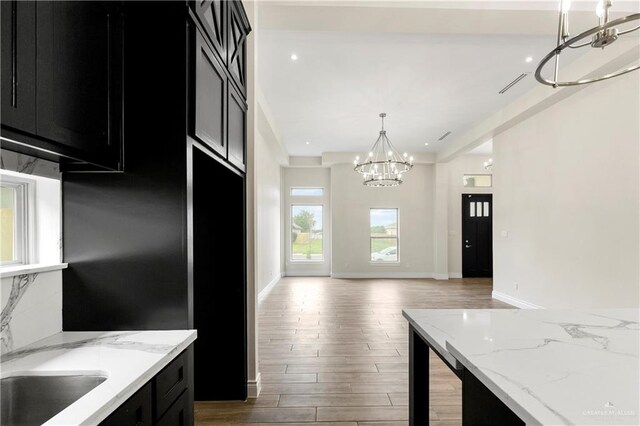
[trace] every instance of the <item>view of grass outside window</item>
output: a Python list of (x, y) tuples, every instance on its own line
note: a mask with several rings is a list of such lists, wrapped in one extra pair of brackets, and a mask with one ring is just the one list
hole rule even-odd
[(323, 205), (293, 205), (291, 213), (291, 238), (292, 260), (304, 260), (319, 261), (323, 260), (323, 232), (322, 221)]
[(370, 209), (370, 253), (372, 262), (398, 262), (398, 209)]

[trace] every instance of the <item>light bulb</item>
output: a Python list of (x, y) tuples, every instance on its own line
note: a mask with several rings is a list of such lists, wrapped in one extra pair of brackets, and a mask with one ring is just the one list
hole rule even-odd
[(568, 13), (570, 9), (571, 5), (571, 0), (562, 0), (561, 3), (561, 11), (564, 13)]
[(368, 156), (369, 154), (369, 157), (371, 157), (373, 156), (373, 152), (369, 152)]
[(405, 158), (409, 155), (405, 152), (403, 155)]
[(358, 162), (357, 164), (357, 160), (354, 160), (353, 162), (354, 166), (357, 166)]
[(296, 61), (298, 58), (297, 54), (293, 53), (292, 53), (290, 57), (292, 61)]
[(398, 174), (398, 179), (402, 179), (402, 174)]
[(409, 162), (413, 162), (414, 158), (412, 155), (409, 160), (411, 161)]
[(604, 15), (604, 4), (603, 0), (599, 0), (596, 7), (596, 15), (600, 18), (602, 18)]
[(358, 156), (356, 156), (356, 161), (359, 161), (360, 157)]
[(488, 162), (492, 162), (492, 158), (490, 158), (489, 157)]
[(388, 154), (390, 156), (394, 155), (393, 154), (393, 152), (392, 151), (388, 151), (387, 155)]

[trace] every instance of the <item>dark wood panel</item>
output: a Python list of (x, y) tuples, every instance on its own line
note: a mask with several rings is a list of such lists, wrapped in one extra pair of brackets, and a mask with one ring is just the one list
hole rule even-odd
[(197, 139), (206, 144), (226, 159), (227, 153), (227, 147), (225, 141), (225, 121), (226, 111), (225, 107), (227, 84), (225, 73), (199, 31), (196, 30), (195, 77), (195, 115), (194, 132)]
[(228, 123), (227, 127), (228, 143), (228, 161), (243, 171), (245, 171), (246, 159), (246, 116), (247, 108), (246, 104), (242, 98), (233, 87), (230, 87), (227, 105), (228, 111)]
[(228, 20), (229, 18), (228, 29), (227, 56), (227, 65), (232, 79), (244, 97), (246, 97), (247, 68), (246, 65), (246, 43), (247, 37), (251, 30), (241, 2), (229, 2)]
[(113, 165), (119, 161), (121, 100), (121, 24), (120, 7), (117, 2), (60, 1), (56, 2), (37, 2), (37, 135), (81, 152), (99, 154), (105, 163)]
[[(195, 400), (245, 400), (247, 395), (246, 346), (246, 287), (245, 240), (246, 234), (244, 177), (238, 172), (233, 171), (199, 149), (193, 149), (193, 252), (194, 272), (193, 277), (194, 325), (198, 332), (198, 339), (195, 344)], [(223, 201), (214, 194), (221, 183), (225, 186)], [(220, 342), (224, 342), (224, 350), (220, 350)]]
[(156, 422), (157, 426), (185, 426), (189, 424), (190, 417), (189, 412), (193, 410), (192, 404), (189, 403), (188, 395), (186, 390), (171, 406), (163, 416)]
[(224, 63), (226, 62), (226, 44), (227, 34), (226, 30), (227, 20), (227, 8), (228, 2), (220, 0), (195, 0), (191, 2), (191, 6), (204, 29), (207, 37), (214, 49), (219, 59)]
[(36, 97), (36, 76), (35, 72), (36, 52), (36, 3), (28, 1), (1, 1), (1, 58), (0, 62), (1, 70), (0, 74), (1, 84), (1, 120), (3, 125), (34, 134), (36, 129), (35, 115)]
[(187, 387), (189, 372), (189, 361), (186, 352), (179, 356), (160, 372), (155, 378), (153, 391), (156, 404), (156, 418), (162, 417), (165, 412), (176, 399), (184, 392)]

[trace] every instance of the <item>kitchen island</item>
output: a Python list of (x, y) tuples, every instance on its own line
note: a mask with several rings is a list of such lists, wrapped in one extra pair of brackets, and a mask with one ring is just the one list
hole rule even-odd
[(2, 356), (0, 366), (2, 378), (32, 376), (75, 376), (90, 375), (107, 378), (105, 380), (47, 421), (45, 425), (95, 425), (103, 421), (171, 363), (193, 343), (197, 334), (195, 330), (172, 330), (168, 331), (75, 332), (62, 332)]
[(429, 350), (433, 350), (463, 382), (463, 425), (491, 424), (541, 424), (545, 425), (594, 424), (636, 425), (640, 423), (639, 410), (639, 313), (638, 309), (562, 310), (522, 310), (410, 309), (402, 312), (410, 325), (409, 347), (410, 365), (410, 425), (428, 425), (429, 390), (428, 360)]

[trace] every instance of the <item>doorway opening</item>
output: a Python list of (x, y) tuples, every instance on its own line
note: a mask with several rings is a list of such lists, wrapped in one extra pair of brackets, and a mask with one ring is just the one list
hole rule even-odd
[(464, 278), (473, 277), (492, 277), (493, 273), (492, 226), (492, 194), (462, 194), (462, 272)]

